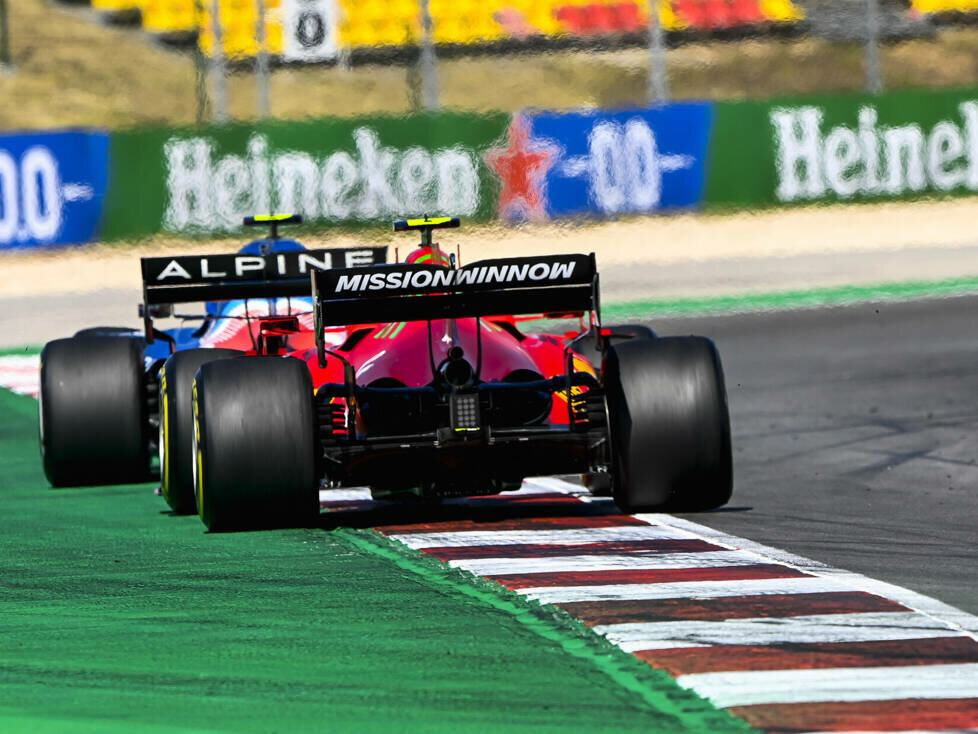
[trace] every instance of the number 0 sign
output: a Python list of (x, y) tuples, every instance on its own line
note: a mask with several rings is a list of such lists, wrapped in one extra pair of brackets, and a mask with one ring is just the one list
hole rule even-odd
[(284, 58), (288, 61), (311, 62), (331, 61), (338, 55), (337, 37), (338, 8), (335, 0), (284, 0)]

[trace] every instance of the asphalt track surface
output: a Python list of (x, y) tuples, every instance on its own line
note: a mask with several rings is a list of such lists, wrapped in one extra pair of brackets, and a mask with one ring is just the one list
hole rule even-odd
[(712, 337), (720, 348), (726, 374), (735, 452), (735, 492), (731, 503), (720, 511), (682, 516), (707, 526), (916, 590), (974, 614), (978, 612), (978, 465), (978, 296), (898, 303), (861, 304), (837, 308), (650, 321), (661, 334), (697, 333)]

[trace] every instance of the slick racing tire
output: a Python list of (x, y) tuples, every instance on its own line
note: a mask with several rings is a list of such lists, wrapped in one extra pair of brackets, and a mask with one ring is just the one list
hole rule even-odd
[(42, 351), (41, 360), (39, 402), (40, 445), (44, 470), (49, 482), (55, 487), (144, 482), (150, 480), (149, 434), (146, 377), (143, 359), (144, 342), (141, 338), (123, 337), (75, 337), (49, 342)]
[(164, 498), (173, 511), (178, 514), (197, 514), (193, 473), (192, 433), (193, 429), (192, 389), (194, 377), (201, 365), (213, 361), (241, 356), (244, 352), (228, 349), (210, 349), (200, 348), (176, 352), (167, 359), (160, 373), (160, 434), (159, 438), (161, 487)]
[[(602, 327), (612, 331), (610, 339), (612, 344), (639, 339), (654, 339), (657, 335), (650, 327), (640, 324), (620, 324)], [(571, 346), (572, 350), (589, 360), (596, 370), (600, 371), (602, 364), (602, 355), (595, 345), (593, 337), (586, 335), (576, 338)]]
[(720, 358), (712, 341), (701, 337), (667, 337), (651, 340), (635, 340), (611, 346), (606, 357), (604, 376), (610, 422), (613, 485), (613, 495), (618, 506), (628, 512), (652, 510), (697, 511), (719, 507), (728, 501), (732, 492), (732, 459), (728, 408)]
[(316, 523), (319, 513), (316, 428), (311, 377), (305, 362), (289, 357), (250, 357), (242, 359), (214, 361), (202, 365), (193, 384), (194, 427), (193, 440), (195, 490), (199, 515), (209, 531), (227, 531), (281, 527), (307, 527)]

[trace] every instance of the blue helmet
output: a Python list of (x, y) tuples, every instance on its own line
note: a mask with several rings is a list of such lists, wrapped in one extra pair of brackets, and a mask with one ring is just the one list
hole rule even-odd
[[(241, 254), (263, 256), (276, 253), (306, 250), (307, 248), (298, 241), (290, 239), (261, 239), (250, 242), (237, 251)], [(241, 299), (233, 301), (213, 301), (205, 303), (205, 311), (208, 316), (216, 317), (238, 304), (244, 303)], [(311, 299), (293, 299), (293, 301), (304, 301), (309, 300), (311, 306)], [(271, 301), (276, 299), (267, 299)]]

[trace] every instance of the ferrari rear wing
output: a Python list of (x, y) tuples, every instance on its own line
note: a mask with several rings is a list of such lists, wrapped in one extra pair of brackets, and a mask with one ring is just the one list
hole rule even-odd
[(598, 278), (594, 255), (576, 254), (484, 260), (459, 268), (448, 268), (424, 264), (396, 264), (354, 269), (319, 270), (312, 274), (314, 310), (323, 327), (357, 324), (538, 313), (597, 311), (598, 307)]

